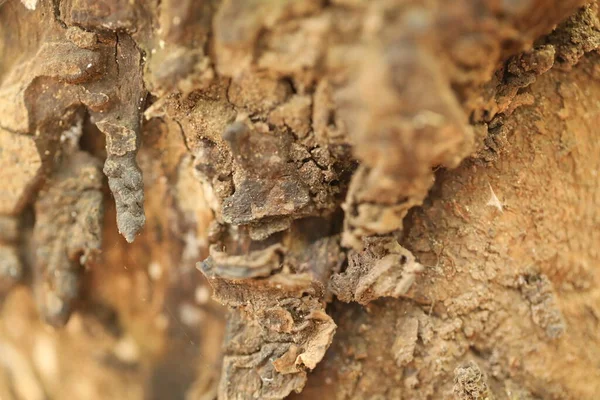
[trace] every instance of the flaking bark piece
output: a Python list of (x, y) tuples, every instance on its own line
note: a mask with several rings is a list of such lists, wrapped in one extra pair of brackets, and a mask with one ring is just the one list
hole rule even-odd
[(213, 9), (209, 1), (183, 0), (166, 0), (161, 2), (158, 22), (160, 27), (154, 40), (153, 46), (148, 55), (148, 62), (146, 72), (146, 83), (153, 94), (162, 95), (171, 92), (189, 93), (199, 89), (206, 89), (215, 76), (210, 58), (206, 56), (204, 50), (211, 24)]
[(297, 218), (302, 215), (306, 215), (311, 203), (308, 187), (303, 183), (294, 165), (290, 163), (290, 154), (291, 138), (284, 133), (259, 132), (249, 123), (239, 121), (228, 126), (223, 134), (223, 138), (228, 144), (233, 155), (235, 168), (233, 176), (235, 191), (232, 195), (224, 200), (222, 208), (223, 219), (228, 223), (235, 225), (247, 224), (284, 216), (293, 216)]
[[(111, 100), (108, 109), (92, 113), (92, 118), (99, 130), (105, 134), (107, 139), (106, 143), (107, 155), (104, 170), (114, 197), (117, 211), (117, 224), (119, 231), (129, 243), (133, 242), (135, 236), (145, 223), (143, 183), (142, 174), (136, 162), (136, 156), (140, 143), (140, 129), (142, 108), (147, 95), (142, 78), (141, 55), (134, 42), (129, 35), (117, 34), (115, 61), (107, 63), (107, 77), (110, 77), (110, 87), (114, 87), (115, 91), (109, 95)], [(107, 88), (108, 81), (89, 84), (90, 89), (95, 92), (99, 92)]]
[(276, 24), (280, 20), (302, 16), (318, 10), (321, 6), (321, 2), (309, 0), (295, 1), (283, 1), (267, 2), (259, 0), (228, 0), (222, 2), (213, 20), (216, 61), (217, 68), (219, 73), (226, 76), (236, 76), (249, 67), (255, 60), (256, 52), (255, 47), (260, 37)]
[(219, 390), (221, 399), (237, 399), (241, 393), (251, 398), (283, 399), (293, 391), (299, 392), (305, 385), (307, 378), (307, 371), (313, 369), (323, 357), (332, 340), (336, 327), (335, 323), (324, 311), (323, 303), (311, 295), (298, 296), (303, 288), (307, 289), (312, 284), (301, 276), (296, 282), (296, 275), (288, 275), (286, 283), (282, 280), (272, 286), (275, 280), (265, 285), (255, 285), (238, 286), (232, 291), (221, 285), (214, 286), (218, 297), (233, 307), (228, 324), (228, 330), (225, 340), (225, 354)]
[(392, 347), (392, 353), (398, 367), (403, 367), (413, 361), (418, 336), (419, 320), (414, 317), (404, 317), (397, 322), (396, 329), (397, 334)]
[(219, 385), (219, 398), (225, 400), (241, 398), (252, 398), (279, 399), (284, 398), (293, 391), (302, 389), (306, 381), (306, 372), (294, 369), (284, 374), (277, 371), (278, 361), (285, 357), (286, 353), (290, 351), (297, 352), (297, 346), (292, 343), (257, 343), (255, 339), (262, 339), (263, 330), (253, 318), (249, 319), (245, 312), (235, 310), (230, 314), (227, 328), (225, 349), (226, 354), (223, 358), (222, 376)]
[[(244, 246), (244, 237), (235, 236), (235, 243), (223, 242), (222, 250), (214, 246), (211, 250), (211, 257), (198, 265), (213, 287), (215, 299), (231, 308), (225, 340), (225, 354), (219, 390), (219, 399), (257, 398), (272, 399), (282, 399), (294, 391), (299, 392), (304, 386), (307, 379), (307, 371), (314, 369), (323, 357), (332, 340), (336, 327), (331, 317), (325, 313), (325, 287), (331, 271), (339, 267), (342, 260), (338, 236), (324, 236), (327, 231), (314, 231), (315, 224), (327, 227), (327, 219), (297, 220), (289, 231), (272, 244), (250, 242)], [(291, 248), (283, 247), (292, 237), (294, 241)]]
[[(321, 311), (312, 311), (303, 318), (303, 322), (293, 324), (291, 333), (281, 333), (280, 325), (275, 324), (272, 329), (268, 329), (265, 324), (260, 325), (256, 317), (243, 309), (231, 312), (226, 338), (225, 355), (223, 363), (223, 375), (219, 387), (222, 399), (238, 399), (241, 393), (249, 398), (282, 399), (294, 391), (298, 392), (304, 387), (307, 377), (307, 370), (313, 369), (322, 358), (325, 350), (330, 344), (336, 327), (331, 318)], [(279, 307), (292, 320), (292, 313), (297, 312), (303, 314), (310, 302), (305, 299), (296, 299), (299, 301), (285, 301), (287, 307)], [(266, 315), (269, 321), (273, 321), (272, 316)], [(274, 341), (264, 343), (265, 339)]]
[(454, 384), (453, 391), (457, 400), (493, 400), (495, 397), (488, 386), (486, 373), (482, 372), (478, 365), (475, 362), (471, 361), (465, 365), (457, 367), (454, 371)]
[(145, 216), (143, 206), (144, 197), (143, 190), (143, 180), (141, 171), (135, 161), (135, 153), (129, 153), (123, 156), (109, 156), (106, 161), (103, 170), (104, 173), (108, 178), (109, 187), (114, 196), (117, 214), (117, 226), (120, 232), (129, 243), (133, 242), (135, 235), (145, 223)]
[[(26, 133), (33, 133), (42, 118), (38, 114), (44, 114), (46, 109), (54, 111), (52, 116), (56, 118), (63, 113), (65, 108), (78, 101), (77, 95), (60, 96), (60, 87), (64, 85), (76, 85), (91, 80), (102, 72), (102, 55), (93, 51), (80, 48), (68, 41), (60, 42), (51, 42), (40, 43), (37, 53), (30, 59), (19, 64), (8, 73), (0, 86), (0, 114), (3, 118), (2, 126), (13, 132)], [(29, 87), (34, 86), (41, 77), (49, 78), (43, 90), (38, 90), (28, 99)], [(39, 111), (34, 110), (32, 103), (38, 103), (43, 110)], [(52, 100), (48, 100), (47, 96), (53, 96)]]
[(76, 151), (65, 160), (47, 183), (46, 189), (41, 191), (35, 206), (36, 220), (33, 237), (35, 247), (34, 276), (35, 292), (41, 315), (49, 323), (56, 326), (65, 325), (73, 309), (73, 303), (79, 293), (81, 268), (101, 247), (103, 214), (102, 175), (99, 162), (87, 153)]
[(570, 70), (585, 54), (594, 50), (600, 47), (600, 22), (598, 16), (598, 4), (593, 2), (585, 6), (558, 26), (552, 33), (547, 36), (547, 42), (553, 45), (556, 50), (556, 63), (559, 68), (565, 70)]
[(369, 239), (365, 247), (362, 251), (351, 250), (348, 255), (348, 267), (344, 272), (332, 275), (329, 287), (339, 300), (346, 302), (355, 301), (362, 304), (366, 304), (381, 297), (399, 297), (407, 295), (418, 274), (425, 268), (415, 260), (411, 252), (399, 245), (393, 237), (375, 237)]
[(244, 255), (227, 255), (225, 252), (219, 251), (216, 245), (210, 246), (210, 256), (203, 262), (210, 264), (217, 274), (222, 277), (232, 279), (240, 279), (262, 277), (268, 276), (275, 270), (281, 267), (282, 255), (284, 249), (281, 244), (275, 244), (264, 249), (250, 252)]
[(373, 47), (371, 55), (363, 58), (357, 80), (339, 95), (342, 106), (340, 110), (348, 127), (349, 140), (354, 144), (354, 152), (361, 164), (360, 170), (353, 176), (344, 206), (346, 212), (344, 242), (346, 246), (360, 249), (362, 237), (374, 235), (386, 235), (402, 229), (402, 221), (411, 207), (421, 204), (433, 182), (432, 169), (437, 166), (454, 167), (467, 155), (472, 139), (472, 131), (467, 125), (467, 118), (452, 90), (448, 77), (436, 61), (435, 55), (416, 39), (419, 34), (411, 30), (416, 28), (399, 22), (386, 24), (387, 33), (386, 40)]
[(521, 276), (517, 279), (517, 284), (523, 296), (530, 305), (532, 319), (534, 323), (543, 329), (547, 337), (551, 339), (557, 339), (564, 335), (566, 328), (565, 320), (560, 309), (554, 292), (552, 283), (546, 275), (540, 274), (533, 271), (529, 271)]
[(66, 0), (60, 2), (58, 6), (60, 10), (60, 15), (65, 23), (70, 26), (80, 26), (91, 31), (105, 30), (126, 31), (134, 31), (137, 26), (137, 19), (140, 12), (141, 4), (127, 0), (104, 0), (100, 2), (93, 0)]

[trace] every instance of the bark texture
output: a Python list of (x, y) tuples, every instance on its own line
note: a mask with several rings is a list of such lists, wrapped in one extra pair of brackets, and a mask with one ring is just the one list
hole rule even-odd
[(600, 144), (596, 131), (600, 121), (600, 29), (598, 2), (579, 0), (432, 0), (427, 2), (403, 0), (181, 0), (0, 0), (0, 399), (414, 399), (594, 399), (600, 391)]

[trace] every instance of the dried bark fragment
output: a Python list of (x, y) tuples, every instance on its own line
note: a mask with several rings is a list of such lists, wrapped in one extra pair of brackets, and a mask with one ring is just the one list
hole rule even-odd
[[(363, 246), (361, 238), (398, 231), (402, 226), (402, 222), (409, 209), (418, 205), (427, 192), (433, 181), (433, 174), (429, 171), (425, 172), (419, 179), (403, 179), (399, 177), (389, 179), (380, 174), (377, 170), (361, 165), (352, 177), (343, 207), (346, 217), (344, 221), (345, 229), (343, 237), (345, 245), (358, 250)], [(401, 186), (406, 190), (400, 190)], [(401, 181), (407, 185), (402, 185)]]
[(131, 31), (135, 29), (137, 20), (136, 12), (139, 12), (140, 5), (126, 0), (104, 0), (100, 1), (88, 0), (64, 0), (58, 4), (60, 15), (63, 22), (70, 26), (80, 26), (86, 29), (93, 30), (110, 30)]
[(294, 95), (286, 102), (279, 106), (269, 114), (269, 122), (274, 124), (282, 129), (285, 127), (289, 128), (297, 138), (302, 139), (309, 135), (312, 128), (311, 123), (312, 101), (311, 96)]
[(570, 70), (579, 60), (585, 54), (593, 51), (600, 47), (600, 24), (597, 4), (595, 2), (581, 8), (572, 16), (557, 26), (552, 32), (537, 43), (533, 49), (512, 57), (507, 61), (506, 66), (498, 71), (490, 82), (483, 88), (484, 98), (483, 102), (473, 114), (473, 122), (484, 132), (477, 134), (485, 140), (477, 143), (475, 156), (489, 162), (496, 159), (498, 155), (506, 145), (506, 136), (511, 127), (505, 125), (505, 118), (513, 113), (515, 109), (523, 105), (532, 105), (533, 97), (523, 90), (536, 81), (538, 77), (554, 67), (564, 70)]
[(558, 68), (565, 70), (570, 70), (579, 60), (584, 54), (592, 51), (600, 47), (600, 22), (598, 16), (598, 4), (593, 2), (583, 7), (575, 14), (562, 23), (550, 34), (546, 37), (546, 41), (554, 46), (556, 50), (556, 59)]
[(402, 367), (413, 361), (416, 344), (418, 339), (419, 321), (417, 318), (411, 317), (403, 318), (397, 322), (397, 336), (394, 342), (392, 349), (397, 366)]
[(312, 123), (316, 139), (320, 143), (348, 143), (347, 133), (347, 129), (344, 121), (336, 110), (336, 102), (334, 98), (334, 90), (331, 82), (327, 79), (321, 79), (316, 86), (314, 97), (314, 104), (312, 112)]
[(73, 309), (73, 304), (79, 294), (81, 269), (93, 255), (101, 249), (103, 212), (102, 177), (99, 162), (85, 152), (75, 151), (65, 159), (40, 194), (35, 204), (36, 222), (33, 235), (35, 245), (34, 284), (40, 313), (47, 322), (54, 325), (63, 325), (68, 319)]
[[(43, 129), (38, 125), (48, 125), (48, 120), (56, 120), (65, 113), (64, 109), (80, 102), (85, 93), (78, 91), (69, 96), (60, 96), (60, 89), (72, 84), (76, 85), (96, 77), (101, 71), (101, 55), (87, 49), (82, 49), (67, 41), (53, 41), (49, 40), (38, 44), (37, 52), (29, 59), (12, 68), (3, 81), (0, 90), (3, 100), (0, 104), (0, 112), (3, 117), (3, 127), (14, 132), (27, 133), (34, 133), (37, 129), (47, 135), (51, 134)], [(40, 77), (49, 78), (44, 82), (36, 82)], [(49, 103), (49, 97), (54, 101)]]
[(454, 393), (457, 400), (493, 400), (495, 397), (488, 387), (486, 375), (481, 371), (479, 367), (475, 362), (472, 361), (467, 364), (456, 368), (454, 372)]
[(93, 49), (97, 47), (98, 43), (98, 35), (93, 32), (87, 31), (77, 26), (72, 26), (67, 29), (66, 36), (69, 40), (79, 48), (88, 49)]
[(322, 6), (320, 1), (312, 0), (291, 1), (287, 0), (270, 3), (255, 1), (226, 0), (219, 7), (214, 20), (215, 47), (217, 58), (217, 68), (219, 73), (230, 76), (236, 76), (254, 62), (256, 56), (254, 50), (257, 44), (261, 31), (272, 27), (279, 21), (309, 14), (319, 10)]
[(258, 132), (240, 121), (229, 126), (223, 134), (224, 140), (228, 143), (231, 150), (236, 168), (233, 177), (235, 192), (223, 202), (223, 217), (226, 222), (236, 225), (246, 224), (268, 218), (273, 218), (296, 214), (302, 215), (310, 204), (308, 187), (302, 184), (293, 165), (289, 163), (290, 155), (291, 138), (276, 133)]
[(110, 94), (111, 103), (108, 109), (92, 113), (92, 118), (97, 126), (107, 137), (106, 143), (107, 155), (103, 171), (108, 178), (109, 186), (114, 196), (117, 210), (117, 225), (120, 232), (130, 244), (145, 222), (143, 203), (144, 196), (143, 189), (143, 179), (135, 158), (140, 144), (140, 131), (142, 107), (146, 99), (146, 91), (142, 80), (141, 61), (141, 55), (135, 43), (129, 35), (117, 34), (114, 62), (110, 62), (107, 67), (110, 72), (104, 84), (116, 85), (116, 90)]
[(205, 264), (202, 271), (209, 277), (218, 300), (232, 307), (235, 311), (229, 320), (229, 333), (226, 337), (224, 361), (220, 386), (220, 395), (223, 399), (256, 397), (272, 399), (282, 399), (293, 391), (300, 391), (306, 382), (307, 376), (306, 371), (314, 368), (323, 357), (332, 340), (335, 329), (335, 323), (324, 311), (323, 302), (318, 299), (322, 296), (309, 274), (298, 275), (279, 273), (263, 280), (229, 281), (213, 276), (210, 267)]
[(205, 53), (207, 39), (210, 28), (213, 11), (213, 5), (211, 1), (187, 1), (168, 0), (160, 2), (160, 11), (155, 34), (149, 43), (142, 42), (149, 60), (146, 66), (145, 81), (151, 93), (158, 95), (165, 95), (172, 92), (180, 92), (184, 94), (188, 94), (197, 89), (205, 89), (215, 77), (210, 58)]
[[(327, 148), (315, 146), (310, 153), (308, 145), (296, 143), (293, 134), (285, 129), (272, 128), (261, 122), (251, 122), (242, 113), (238, 121), (225, 127), (221, 138), (196, 142), (199, 150), (196, 156), (198, 170), (207, 190), (207, 198), (211, 199), (218, 220), (236, 226), (247, 226), (253, 240), (263, 240), (275, 233), (289, 228), (292, 220), (308, 216), (316, 216), (332, 212), (335, 205), (335, 198), (341, 189), (336, 185), (332, 185), (340, 176), (340, 168), (335, 165), (336, 161)], [(229, 151), (224, 156), (222, 144), (226, 145)]]
[(530, 51), (514, 57), (508, 61), (503, 79), (503, 85), (501, 85), (496, 96), (496, 102), (498, 105), (497, 113), (504, 113), (509, 116), (516, 107), (513, 103), (517, 98), (519, 90), (527, 87), (533, 83), (538, 76), (548, 71), (554, 64), (556, 53), (554, 46), (550, 45), (540, 45)]
[[(225, 352), (220, 388), (220, 399), (247, 398), (283, 399), (293, 391), (300, 392), (307, 380), (307, 372), (313, 369), (322, 358), (333, 337), (335, 325), (331, 318), (315, 304), (311, 305), (311, 300), (307, 298), (279, 300), (286, 306), (249, 311), (247, 306), (230, 316), (228, 332), (226, 337)], [(258, 312), (258, 315), (248, 314)]]
[(518, 281), (518, 285), (523, 295), (530, 304), (531, 313), (533, 322), (544, 330), (545, 334), (551, 339), (557, 339), (564, 335), (566, 328), (564, 318), (557, 304), (552, 284), (547, 276), (533, 273), (529, 273), (521, 276)]
[(261, 250), (252, 251), (242, 255), (231, 256), (218, 250), (216, 245), (211, 246), (210, 253), (210, 258), (206, 261), (214, 271), (218, 275), (225, 278), (236, 279), (263, 277), (269, 276), (272, 272), (281, 267), (281, 254), (284, 248), (279, 244), (275, 244), (271, 246)]
[(339, 300), (347, 302), (354, 301), (364, 304), (381, 297), (398, 297), (407, 295), (418, 274), (424, 270), (423, 266), (416, 261), (411, 253), (398, 244), (394, 237), (378, 237), (376, 238), (369, 238), (363, 251), (350, 250), (348, 254), (348, 265), (346, 270), (331, 277), (330, 288)]
[[(216, 299), (232, 308), (225, 343), (225, 354), (219, 393), (223, 399), (256, 397), (271, 399), (282, 399), (293, 391), (299, 392), (306, 382), (308, 370), (314, 369), (331, 343), (335, 329), (335, 323), (324, 311), (325, 284), (331, 271), (337, 269), (343, 258), (340, 253), (338, 240), (332, 240), (311, 229), (315, 225), (309, 221), (298, 221), (292, 225), (291, 231), (271, 245), (264, 243), (248, 241), (249, 237), (239, 232), (232, 242), (222, 241), (229, 253), (215, 252), (214, 246), (211, 256), (200, 266), (213, 287)], [(282, 246), (292, 238), (296, 239), (292, 248)], [(258, 250), (244, 251), (244, 242)], [(243, 251), (244, 256), (234, 254)], [(319, 220), (323, 225), (328, 220)]]
[[(391, 233), (402, 229), (402, 220), (410, 208), (419, 204), (426, 195), (433, 180), (432, 168), (439, 165), (454, 167), (466, 155), (472, 139), (472, 134), (458, 100), (451, 90), (449, 77), (434, 60), (433, 54), (417, 39), (419, 26), (410, 24), (410, 19), (419, 17), (419, 11), (400, 13), (397, 23), (404, 29), (391, 29), (395, 24), (379, 28), (387, 33), (372, 39), (375, 45), (372, 55), (364, 58), (356, 83), (345, 91), (346, 104), (343, 110), (356, 156), (362, 163), (360, 171), (353, 177), (344, 207), (348, 217), (345, 221), (344, 243), (359, 250), (362, 236)], [(397, 149), (390, 155), (390, 148)]]
[(129, 243), (133, 242), (135, 235), (145, 223), (145, 216), (143, 210), (143, 179), (141, 175), (141, 171), (135, 161), (135, 153), (131, 153), (125, 156), (111, 156), (107, 158), (103, 170), (109, 181), (109, 186), (114, 196), (117, 209), (117, 224), (119, 231)]
[(284, 102), (291, 95), (293, 90), (289, 82), (281, 79), (274, 79), (268, 75), (264, 74), (247, 72), (233, 78), (227, 92), (229, 102), (241, 109), (245, 109), (250, 114), (257, 114), (267, 112)]

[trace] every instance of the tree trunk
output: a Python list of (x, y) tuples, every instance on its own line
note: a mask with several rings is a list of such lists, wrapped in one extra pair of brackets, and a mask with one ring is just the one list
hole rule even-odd
[(435, 0), (424, 2), (394, 0), (146, 0), (0, 0), (0, 399), (504, 399), (596, 399), (600, 390), (600, 172), (600, 16), (597, 1), (571, 0)]

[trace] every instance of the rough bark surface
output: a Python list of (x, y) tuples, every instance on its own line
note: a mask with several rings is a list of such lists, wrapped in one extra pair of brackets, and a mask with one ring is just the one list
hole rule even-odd
[(392, 0), (146, 0), (0, 0), (0, 399), (427, 399), (595, 399), (600, 391), (600, 139), (600, 25), (598, 1)]

